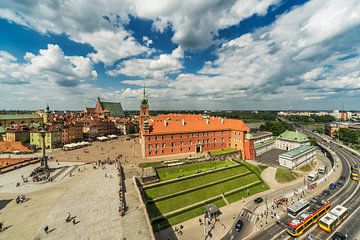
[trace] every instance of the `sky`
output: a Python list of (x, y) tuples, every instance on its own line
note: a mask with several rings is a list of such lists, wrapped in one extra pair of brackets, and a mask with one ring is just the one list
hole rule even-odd
[(24, 1), (0, 0), (0, 109), (35, 109), (44, 108), (48, 102), (51, 109), (82, 110), (85, 106), (94, 107), (98, 96), (104, 101), (121, 101), (124, 109), (131, 110), (138, 109), (145, 83), (150, 109), (173, 110), (222, 110), (273, 110), (290, 109), (317, 110), (345, 109), (360, 110), (360, 0), (204, 0), (92, 0), (30, 0)]

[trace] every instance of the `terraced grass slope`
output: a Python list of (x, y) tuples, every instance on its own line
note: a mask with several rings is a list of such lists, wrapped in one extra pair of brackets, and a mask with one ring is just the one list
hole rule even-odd
[[(214, 203), (219, 207), (226, 205), (224, 199), (231, 203), (237, 201), (261, 191), (268, 189), (267, 184), (263, 182), (259, 175), (262, 169), (247, 163), (243, 163), (246, 165), (240, 164), (234, 166), (199, 175), (193, 175), (193, 176), (168, 182), (163, 182), (150, 186), (144, 188), (147, 207), (149, 215), (155, 229), (167, 227), (197, 216), (202, 214), (204, 206), (209, 203)], [(200, 166), (200, 169), (204, 168), (203, 163), (193, 164), (189, 170), (196, 173), (196, 166)]]
[(201, 162), (193, 164), (186, 164), (172, 167), (160, 168), (156, 170), (158, 175), (160, 179), (160, 181), (165, 181), (173, 179), (180, 177), (186, 176), (202, 172), (216, 169), (225, 167), (230, 166), (234, 164), (232, 161), (203, 161), (205, 162)]

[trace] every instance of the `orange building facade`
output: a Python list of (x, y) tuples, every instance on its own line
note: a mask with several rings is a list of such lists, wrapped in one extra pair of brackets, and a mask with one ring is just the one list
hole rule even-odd
[(140, 139), (142, 147), (143, 156), (147, 158), (179, 154), (186, 154), (205, 153), (212, 150), (225, 149), (233, 148), (240, 151), (243, 159), (254, 159), (254, 145), (252, 141), (245, 138), (250, 129), (242, 120), (234, 119), (225, 119), (218, 117), (211, 117), (206, 115), (184, 114), (169, 114), (154, 116), (149, 116), (149, 108), (144, 89), (144, 96), (141, 102), (140, 111)]

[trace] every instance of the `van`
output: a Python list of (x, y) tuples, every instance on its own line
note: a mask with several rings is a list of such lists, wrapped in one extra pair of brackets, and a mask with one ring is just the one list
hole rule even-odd
[(327, 169), (327, 166), (323, 165), (321, 165), (318, 169), (318, 173), (323, 174), (325, 174)]
[(318, 177), (318, 172), (313, 171), (312, 173), (311, 171), (307, 177), (308, 180), (311, 181), (315, 181)]

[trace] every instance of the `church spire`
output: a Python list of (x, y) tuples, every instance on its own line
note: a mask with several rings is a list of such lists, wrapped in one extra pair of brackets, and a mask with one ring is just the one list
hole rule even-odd
[(146, 95), (145, 84), (144, 82), (143, 95), (143, 97), (141, 103), (143, 105), (147, 105), (148, 104), (148, 100)]

